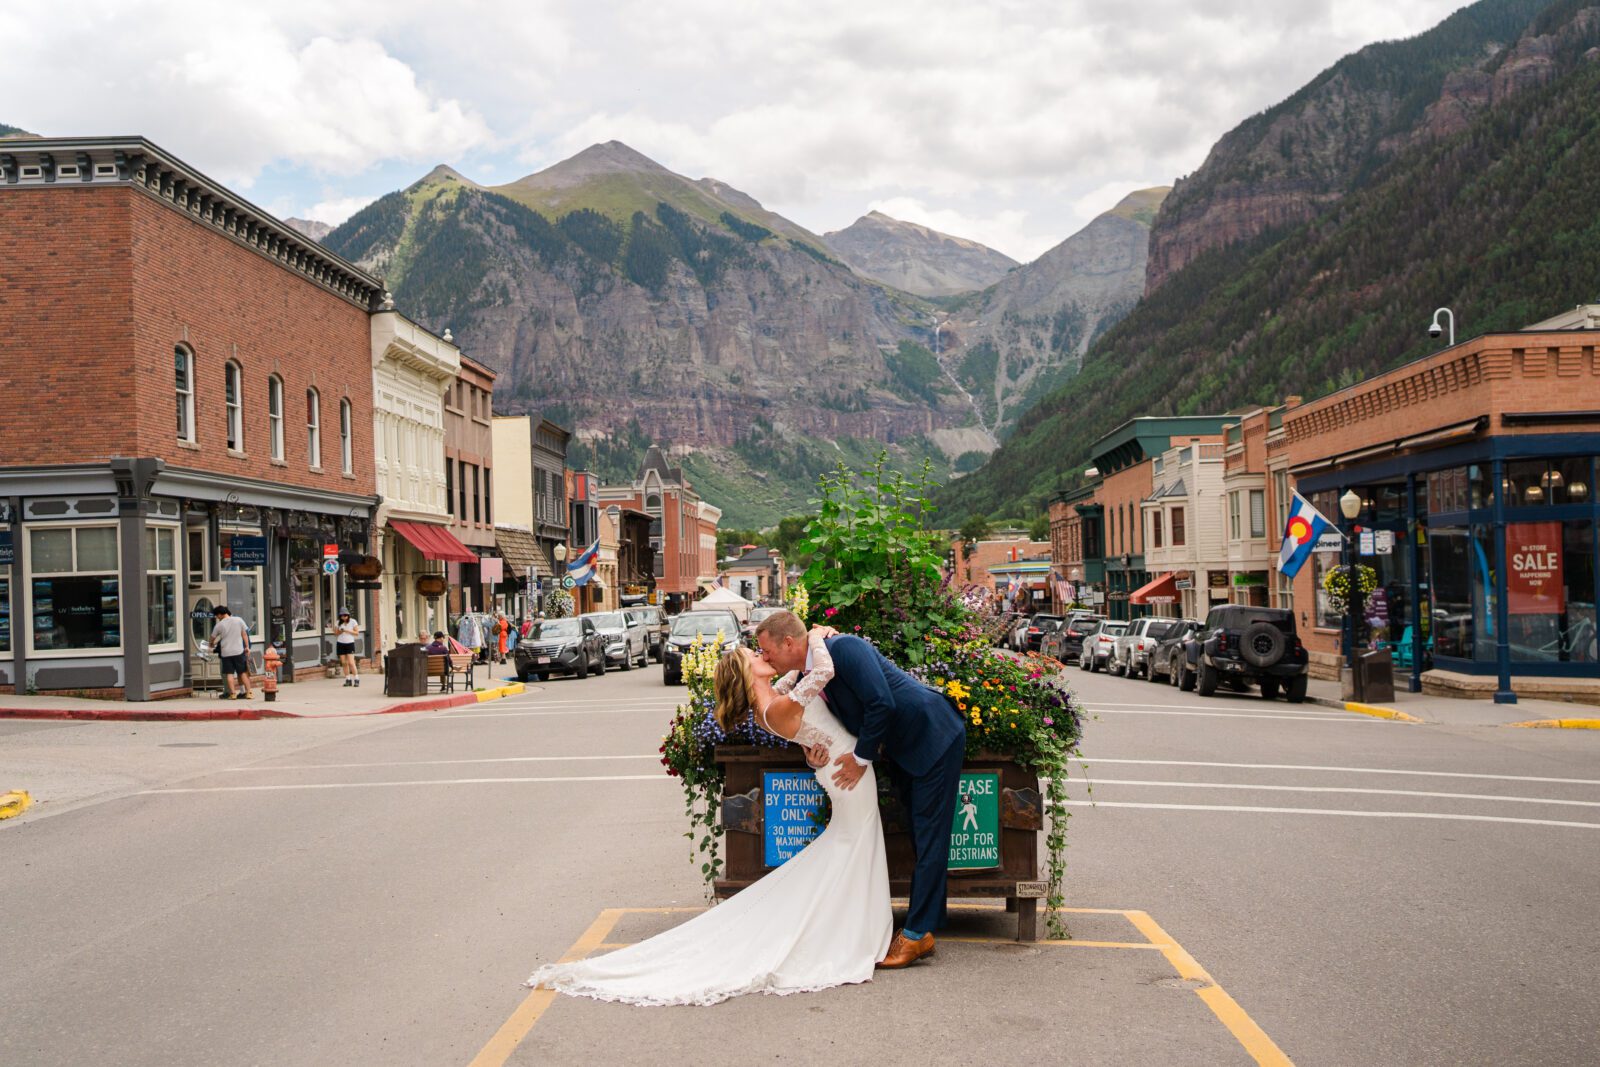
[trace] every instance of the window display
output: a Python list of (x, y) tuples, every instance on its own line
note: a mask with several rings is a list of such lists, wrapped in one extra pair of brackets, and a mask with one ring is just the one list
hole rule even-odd
[(115, 526), (99, 526), (40, 528), (29, 530), (29, 564), (32, 574), (30, 594), (31, 646), (36, 651), (84, 649), (115, 649), (121, 647), (120, 592), (117, 562), (118, 540)]

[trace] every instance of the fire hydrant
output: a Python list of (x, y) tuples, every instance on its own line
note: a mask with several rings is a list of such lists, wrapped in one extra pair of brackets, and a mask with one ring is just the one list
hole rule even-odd
[(266, 702), (275, 702), (278, 688), (278, 675), (281, 659), (277, 649), (273, 644), (268, 643), (263, 654), (263, 662), (264, 676), (262, 685), (264, 696)]

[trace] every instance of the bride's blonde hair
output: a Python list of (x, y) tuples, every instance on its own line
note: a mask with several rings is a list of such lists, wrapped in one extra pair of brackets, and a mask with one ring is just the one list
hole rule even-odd
[(754, 681), (749, 660), (737, 647), (723, 654), (714, 669), (713, 686), (716, 704), (714, 714), (719, 727), (726, 733), (732, 731), (753, 708)]

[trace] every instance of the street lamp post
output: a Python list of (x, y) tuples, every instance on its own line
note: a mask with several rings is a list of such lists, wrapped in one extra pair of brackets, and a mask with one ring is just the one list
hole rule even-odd
[[(552, 579), (555, 588), (565, 588), (562, 580), (566, 577), (565, 564), (568, 554), (568, 549), (565, 543), (557, 543), (551, 551), (555, 562), (555, 573)], [(573, 597), (575, 608), (575, 614), (582, 614), (576, 610), (577, 597)]]
[(1347, 529), (1344, 548), (1346, 564), (1347, 596), (1347, 606), (1344, 630), (1345, 655), (1347, 667), (1354, 673), (1359, 618), (1362, 607), (1357, 570), (1358, 558), (1356, 539), (1358, 535), (1355, 521), (1362, 508), (1362, 497), (1350, 488), (1339, 500), (1340, 511), (1345, 519)]

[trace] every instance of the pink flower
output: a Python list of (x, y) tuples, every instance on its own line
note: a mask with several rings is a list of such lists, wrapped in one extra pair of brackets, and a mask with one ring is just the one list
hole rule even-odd
[(833, 618), (837, 613), (838, 608), (830, 607), (825, 610), (824, 615), (827, 618)]
[(1043, 724), (1047, 726), (1053, 726), (1053, 719), (1047, 717), (1043, 719)]

